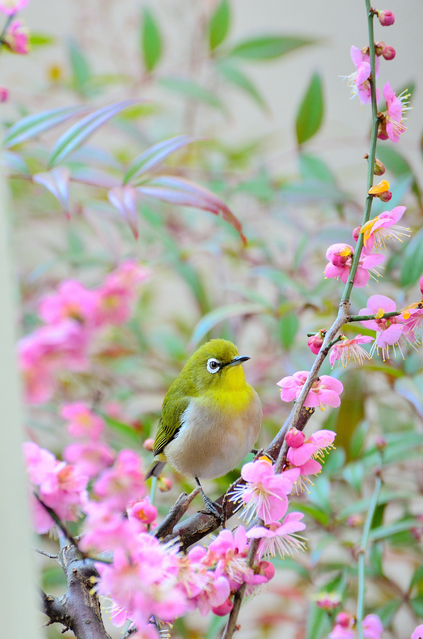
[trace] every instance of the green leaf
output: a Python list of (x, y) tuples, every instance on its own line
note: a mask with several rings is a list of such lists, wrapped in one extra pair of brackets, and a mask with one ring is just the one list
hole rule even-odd
[(317, 506), (313, 506), (304, 502), (296, 502), (292, 501), (292, 507), (296, 506), (295, 509), (308, 515), (324, 526), (328, 525), (330, 521), (329, 516), (319, 508)]
[(149, 8), (144, 8), (142, 13), (141, 28), (141, 46), (144, 64), (149, 74), (157, 66), (162, 56), (162, 40), (157, 21), (154, 15)]
[[(338, 519), (341, 520), (347, 519), (350, 515), (358, 513), (367, 511), (369, 507), (371, 501), (371, 497), (353, 502), (340, 511), (338, 515)], [(408, 500), (410, 496), (408, 493), (398, 493), (389, 491), (380, 495), (378, 500), (378, 504), (386, 504), (391, 502), (395, 500)]]
[(386, 168), (390, 170), (397, 176), (408, 176), (412, 175), (412, 171), (411, 167), (405, 158), (395, 149), (386, 145), (378, 145), (377, 155), (378, 159), (382, 161)]
[(268, 112), (269, 109), (264, 99), (253, 82), (242, 72), (237, 68), (226, 63), (227, 62), (220, 62), (216, 67), (226, 81), (235, 86), (241, 90), (254, 100), (257, 105), (264, 111)]
[(228, 305), (215, 309), (203, 316), (194, 329), (190, 342), (190, 347), (195, 347), (205, 336), (210, 330), (223, 321), (236, 317), (254, 314), (266, 313), (267, 309), (260, 305), (247, 302)]
[(161, 86), (185, 98), (196, 100), (218, 110), (225, 111), (225, 108), (223, 104), (216, 94), (206, 89), (200, 85), (190, 80), (179, 77), (165, 77), (167, 78), (162, 78), (158, 81)]
[(227, 621), (226, 619), (216, 615), (211, 614), (210, 622), (204, 639), (216, 639), (220, 636), (224, 626), (226, 625)]
[(124, 185), (131, 180), (134, 180), (142, 174), (155, 168), (161, 164), (169, 155), (179, 149), (200, 139), (199, 137), (187, 135), (181, 135), (161, 142), (149, 148), (132, 161), (123, 179)]
[(306, 635), (307, 639), (321, 639), (324, 635), (326, 636), (330, 632), (331, 624), (327, 612), (316, 605), (313, 602), (310, 606), (309, 612), (307, 616), (307, 633)]
[(420, 617), (423, 617), (423, 597), (417, 597), (409, 601), (416, 615)]
[(383, 626), (385, 627), (389, 626), (394, 616), (399, 608), (403, 602), (402, 600), (393, 600), (388, 602), (382, 606), (373, 611), (378, 615), (381, 620)]
[(210, 51), (214, 51), (225, 39), (229, 31), (231, 15), (230, 14), (230, 6), (228, 0), (221, 0), (221, 1), (216, 8), (210, 19), (209, 26), (209, 45)]
[(301, 176), (305, 180), (314, 180), (331, 184), (335, 184), (335, 178), (332, 172), (326, 164), (319, 157), (309, 154), (301, 153), (299, 159)]
[(83, 95), (87, 95), (87, 85), (92, 75), (87, 57), (77, 42), (71, 37), (68, 42), (68, 52), (73, 78), (73, 85), (76, 90)]
[(416, 519), (411, 519), (405, 520), (384, 526), (380, 526), (372, 530), (369, 534), (369, 540), (374, 542), (381, 539), (385, 539), (390, 537), (400, 532), (408, 531), (416, 526)]
[(39, 47), (46, 46), (56, 43), (56, 38), (50, 35), (36, 32), (31, 32), (29, 36), (29, 43), (31, 48), (35, 48)]
[(301, 103), (298, 113), (296, 123), (296, 131), (298, 144), (301, 145), (315, 135), (321, 126), (323, 119), (324, 108), (322, 82), (319, 73), (315, 72), (312, 76), (305, 95)]
[(416, 283), (420, 278), (423, 271), (423, 228), (421, 228), (412, 238), (405, 249), (401, 273), (401, 285), (407, 287)]
[(101, 414), (107, 425), (115, 432), (119, 435), (135, 444), (139, 445), (141, 440), (139, 434), (135, 431), (133, 427), (114, 419), (104, 414)]
[(290, 52), (302, 47), (311, 45), (317, 42), (315, 39), (293, 36), (273, 35), (275, 36), (267, 36), (257, 37), (245, 40), (237, 44), (228, 52), (227, 56), (238, 57), (253, 60), (266, 60), (278, 58), (283, 56)]
[(350, 442), (350, 455), (351, 459), (355, 459), (360, 456), (365, 444), (366, 437), (370, 427), (370, 423), (366, 420), (364, 420), (358, 423), (351, 437)]
[(327, 477), (323, 474), (320, 474), (314, 485), (310, 486), (309, 493), (309, 499), (313, 504), (326, 513), (330, 515), (332, 511), (330, 495), (331, 491), (331, 485)]
[(299, 328), (299, 320), (297, 314), (293, 313), (288, 313), (281, 317), (279, 324), (279, 333), (281, 342), (283, 347), (287, 350), (293, 346), (295, 339), (297, 333)]
[(414, 377), (405, 377), (395, 380), (395, 391), (409, 401), (414, 407), (420, 416), (423, 417), (423, 375), (417, 375)]
[(73, 106), (44, 111), (34, 115), (28, 116), (20, 120), (9, 129), (3, 139), (3, 147), (9, 148), (28, 140), (60, 124), (66, 120), (88, 109), (86, 106)]
[(92, 113), (74, 125), (63, 134), (56, 143), (51, 153), (49, 164), (50, 168), (55, 163), (61, 161), (71, 153), (82, 145), (96, 130), (111, 118), (118, 113), (129, 106), (131, 106), (136, 102), (133, 100), (127, 100), (110, 105)]

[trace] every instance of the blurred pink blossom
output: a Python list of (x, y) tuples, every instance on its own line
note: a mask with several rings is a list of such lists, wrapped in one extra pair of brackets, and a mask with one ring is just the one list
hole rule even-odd
[(423, 639), (423, 624), (416, 627), (411, 636), (411, 639)]
[(146, 531), (146, 526), (151, 524), (154, 528), (154, 523), (156, 519), (157, 515), (157, 508), (150, 503), (150, 499), (147, 497), (140, 501), (135, 503), (127, 509), (128, 517), (130, 521), (133, 521), (142, 526), (143, 531)]
[(84, 402), (76, 402), (62, 405), (60, 412), (61, 417), (68, 421), (67, 430), (72, 437), (79, 438), (87, 438), (93, 440), (98, 440), (104, 431), (105, 425), (104, 420), (93, 412)]
[(113, 464), (116, 455), (113, 449), (104, 443), (96, 441), (82, 443), (74, 443), (67, 446), (63, 451), (63, 458), (68, 462), (74, 465), (83, 474), (92, 479), (98, 475), (102, 471)]
[[(343, 390), (343, 386), (340, 381), (330, 376), (322, 375), (314, 381), (311, 389), (307, 395), (304, 405), (306, 407), (315, 407), (319, 406), (322, 410), (325, 405), (337, 408), (340, 404), (340, 400), (339, 396)], [(298, 399), (310, 372), (304, 371), (298, 371), (292, 376), (288, 376), (281, 379), (277, 384), (282, 388), (281, 395), (281, 400), (289, 402)]]
[(85, 552), (89, 552), (93, 551), (97, 553), (101, 552), (114, 550), (118, 548), (128, 551), (137, 547), (137, 535), (140, 529), (121, 513), (109, 508), (108, 504), (89, 501), (83, 509), (87, 516), (84, 522), (84, 530), (78, 546)]
[[(324, 272), (326, 278), (335, 278), (339, 277), (343, 283), (346, 283), (349, 277), (354, 254), (354, 250), (350, 245), (338, 243), (330, 246), (327, 251), (326, 256), (329, 261)], [(354, 286), (358, 288), (366, 286), (369, 280), (370, 274), (375, 279), (380, 276), (375, 267), (379, 265), (385, 260), (384, 256), (379, 254), (367, 255), (362, 251), (354, 281)]]
[(8, 47), (11, 52), (17, 54), (24, 55), (29, 53), (29, 32), (26, 26), (24, 26), (22, 22), (18, 20), (13, 20), (7, 29), (3, 39), (4, 44)]
[(0, 0), (0, 12), (1, 12), (7, 15), (12, 15), (21, 10), (27, 5), (29, 0)]
[(135, 452), (128, 449), (124, 449), (119, 452), (113, 467), (104, 471), (94, 484), (93, 489), (94, 494), (108, 504), (109, 508), (122, 511), (132, 504), (143, 499), (147, 491), (142, 470), (142, 465), (140, 456)]
[[(369, 79), (371, 73), (370, 58), (368, 53), (364, 53), (354, 46), (352, 46), (350, 50), (351, 59), (356, 67), (357, 71), (348, 77), (348, 84), (352, 90), (352, 99), (358, 94), (361, 104), (364, 105), (371, 100), (371, 89)], [(377, 56), (375, 59), (376, 79), (378, 77), (380, 68), (380, 61)], [(377, 94), (377, 101), (379, 100), (379, 96)]]
[(39, 304), (39, 313), (44, 322), (55, 324), (66, 319), (74, 319), (89, 325), (92, 323), (95, 309), (96, 301), (95, 293), (87, 289), (75, 280), (64, 280), (58, 287), (55, 293), (43, 296)]

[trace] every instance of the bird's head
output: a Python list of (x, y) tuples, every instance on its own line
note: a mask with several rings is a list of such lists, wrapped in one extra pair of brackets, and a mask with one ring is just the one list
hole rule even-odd
[(243, 388), (246, 383), (244, 373), (241, 364), (251, 358), (247, 356), (239, 356), (238, 349), (232, 342), (222, 339), (213, 339), (201, 346), (192, 356), (188, 361), (182, 372), (185, 375), (189, 375), (190, 379), (195, 385), (198, 392), (211, 389), (216, 390), (220, 388), (227, 390), (238, 390)]

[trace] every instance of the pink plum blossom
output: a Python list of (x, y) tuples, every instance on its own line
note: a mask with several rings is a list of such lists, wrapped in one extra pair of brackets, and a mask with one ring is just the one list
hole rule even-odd
[(360, 334), (351, 339), (347, 339), (346, 336), (342, 336), (340, 341), (337, 342), (332, 348), (330, 354), (330, 363), (333, 368), (336, 361), (339, 361), (344, 368), (348, 365), (351, 359), (362, 365), (366, 358), (370, 360), (370, 354), (360, 346), (361, 344), (373, 342), (374, 338), (369, 336), (363, 336)]
[(299, 474), (286, 476), (286, 473), (276, 474), (270, 461), (266, 458), (261, 458), (255, 461), (245, 464), (242, 469), (241, 474), (246, 483), (245, 485), (237, 485), (232, 492), (232, 501), (237, 502), (242, 501), (244, 505), (244, 517), (250, 522), (256, 513), (267, 524), (279, 519), (285, 514), (288, 507), (288, 500), (287, 496), (292, 490), (295, 481)]
[(362, 626), (363, 633), (364, 639), (380, 639), (383, 632), (383, 626), (381, 621), (379, 617), (375, 614), (369, 614), (363, 619)]
[(95, 321), (98, 326), (109, 324), (119, 325), (128, 321), (132, 313), (133, 303), (137, 294), (139, 285), (150, 277), (150, 271), (143, 266), (133, 261), (127, 261), (120, 265), (118, 269), (108, 275), (102, 287), (96, 290), (96, 298)]
[(0, 12), (7, 15), (12, 15), (21, 10), (27, 5), (29, 0), (0, 0)]
[(84, 506), (84, 511), (87, 516), (84, 522), (84, 530), (78, 546), (85, 552), (94, 552), (98, 553), (118, 549), (116, 548), (131, 550), (137, 547), (137, 535), (139, 532), (139, 527), (135, 525), (121, 513), (115, 511), (109, 508), (108, 504), (90, 501)]
[(142, 499), (146, 494), (146, 489), (142, 467), (141, 460), (138, 454), (131, 450), (124, 449), (119, 452), (113, 467), (104, 471), (98, 478), (93, 487), (94, 494), (108, 504), (110, 508), (122, 511), (125, 511), (128, 506)]
[(423, 311), (422, 304), (420, 303), (412, 307), (408, 307), (403, 311), (402, 316), (405, 320), (403, 326), (403, 334), (410, 342), (414, 342), (418, 336), (419, 332), (421, 333), (421, 326), (423, 319)]
[(13, 20), (7, 29), (3, 39), (4, 44), (8, 47), (11, 52), (17, 54), (24, 55), (29, 53), (29, 31), (20, 20)]
[(332, 631), (329, 635), (328, 639), (356, 639), (356, 634), (354, 630), (355, 622), (354, 616), (348, 613), (344, 612), (340, 612), (335, 619), (335, 626)]
[[(322, 410), (325, 405), (333, 407), (339, 407), (340, 403), (339, 395), (343, 392), (343, 386), (340, 381), (330, 376), (322, 375), (314, 381), (311, 389), (307, 395), (304, 405), (306, 407), (315, 407), (319, 406)], [(281, 400), (289, 402), (298, 399), (298, 398), (309, 375), (308, 371), (298, 371), (292, 376), (282, 378), (277, 384), (282, 388), (281, 395)]]
[(75, 280), (65, 280), (59, 285), (56, 293), (47, 295), (42, 298), (39, 305), (39, 313), (44, 322), (56, 324), (66, 319), (74, 319), (89, 325), (93, 319), (96, 301), (95, 293), (87, 289)]
[(386, 211), (370, 220), (360, 229), (360, 233), (363, 234), (364, 244), (371, 251), (375, 245), (378, 248), (386, 247), (385, 241), (392, 239), (402, 242), (401, 236), (410, 236), (410, 229), (402, 226), (398, 226), (397, 223), (403, 215), (406, 209), (404, 206), (398, 206), (390, 211)]
[(113, 464), (116, 455), (113, 449), (106, 444), (98, 441), (93, 441), (84, 443), (74, 443), (67, 446), (63, 451), (63, 457), (67, 462), (72, 464), (84, 475), (91, 479), (95, 477), (102, 471)]
[(379, 21), (382, 26), (391, 26), (395, 21), (395, 17), (393, 12), (388, 10), (377, 11), (377, 13)]
[[(339, 277), (344, 284), (348, 281), (354, 255), (354, 250), (350, 245), (338, 243), (330, 246), (326, 252), (326, 256), (329, 261), (324, 272), (326, 278), (335, 278)], [(369, 280), (370, 275), (375, 278), (380, 276), (375, 267), (381, 264), (386, 258), (382, 255), (378, 254), (368, 255), (362, 252), (354, 280), (354, 286), (358, 288), (366, 286)]]
[(382, 113), (383, 118), (379, 125), (378, 138), (383, 140), (389, 138), (392, 142), (397, 143), (401, 135), (405, 132), (406, 128), (402, 121), (408, 118), (404, 118), (404, 112), (410, 109), (408, 100), (410, 93), (404, 92), (397, 97), (389, 82), (383, 86), (383, 94), (386, 101), (387, 110)]
[(303, 539), (299, 537), (294, 533), (304, 530), (306, 526), (301, 520), (304, 516), (303, 513), (293, 512), (285, 516), (283, 522), (272, 522), (265, 527), (261, 526), (257, 526), (250, 529), (247, 533), (247, 538), (257, 538), (261, 540), (257, 551), (259, 559), (266, 555), (273, 556), (279, 555), (283, 558), (287, 554), (293, 555), (293, 550), (305, 550)]
[[(88, 478), (84, 476), (73, 466), (64, 462), (59, 462), (50, 452), (40, 448), (34, 443), (28, 441), (24, 446), (24, 453), (29, 477), (32, 484), (37, 487), (39, 496), (43, 503), (53, 509), (60, 519), (77, 521), (80, 509), (87, 501), (86, 487)], [(50, 516), (41, 516), (42, 504), (38, 504), (35, 509), (37, 519), (35, 523), (37, 532), (45, 533), (54, 523)]]
[(145, 531), (147, 525), (152, 525), (154, 528), (154, 523), (156, 519), (157, 515), (157, 508), (151, 504), (149, 498), (147, 497), (140, 501), (135, 503), (127, 509), (128, 516), (129, 520), (135, 522), (142, 527), (142, 530)]
[(318, 354), (320, 350), (323, 343), (326, 332), (326, 330), (322, 329), (319, 332), (312, 336), (308, 339), (307, 344), (312, 352), (314, 354)]
[[(203, 588), (196, 596), (191, 599), (191, 605), (190, 609), (197, 608), (202, 616), (206, 616), (211, 611), (221, 615), (222, 613), (227, 614), (228, 608), (226, 603), (230, 594), (230, 587), (228, 579), (222, 574), (221, 567), (213, 571), (206, 571), (207, 580)], [(221, 606), (225, 606), (223, 611)]]
[(98, 416), (83, 402), (75, 402), (68, 404), (64, 404), (60, 410), (60, 414), (64, 419), (68, 421), (67, 428), (70, 435), (76, 438), (85, 438), (93, 440), (98, 440), (103, 432), (105, 427), (104, 420)]
[(367, 307), (360, 310), (358, 315), (378, 315), (381, 317), (376, 319), (360, 321), (364, 326), (377, 332), (377, 336), (370, 353), (371, 355), (377, 348), (382, 350), (383, 359), (389, 359), (389, 347), (393, 345), (395, 353), (395, 345), (398, 344), (401, 354), (402, 352), (399, 340), (403, 337), (404, 327), (404, 320), (399, 316), (395, 316), (387, 319), (382, 317), (384, 314), (396, 311), (396, 305), (394, 301), (388, 297), (381, 295), (375, 295), (368, 298)]
[[(370, 58), (368, 53), (364, 53), (354, 46), (352, 46), (350, 51), (351, 59), (356, 67), (356, 71), (348, 77), (348, 85), (351, 87), (352, 99), (358, 94), (361, 104), (364, 105), (371, 100), (371, 89), (369, 79), (371, 72)], [(380, 62), (378, 57), (376, 57), (375, 62), (376, 78), (378, 77), (380, 68)], [(377, 102), (379, 98), (377, 95)]]
[(411, 636), (411, 639), (423, 639), (423, 624), (416, 627)]

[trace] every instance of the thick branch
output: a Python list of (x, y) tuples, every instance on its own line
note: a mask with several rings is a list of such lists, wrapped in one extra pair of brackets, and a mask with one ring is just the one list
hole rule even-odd
[(172, 533), (173, 529), (185, 513), (194, 498), (201, 491), (200, 487), (198, 487), (188, 495), (187, 493), (182, 493), (177, 500), (162, 523), (154, 530), (154, 536), (159, 539), (163, 538)]

